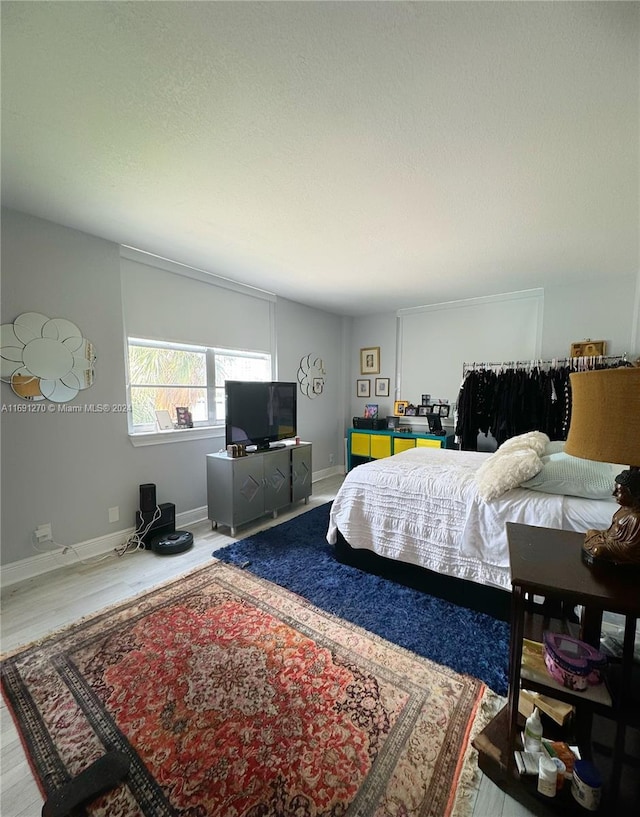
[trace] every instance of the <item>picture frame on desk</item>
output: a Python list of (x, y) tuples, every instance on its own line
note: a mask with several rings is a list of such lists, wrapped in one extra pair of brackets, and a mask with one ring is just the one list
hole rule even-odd
[(430, 409), (430, 405), (424, 404), (417, 407), (417, 416), (426, 417), (431, 413)]
[(405, 400), (396, 400), (394, 403), (394, 415), (399, 416), (405, 416), (405, 412), (409, 402)]

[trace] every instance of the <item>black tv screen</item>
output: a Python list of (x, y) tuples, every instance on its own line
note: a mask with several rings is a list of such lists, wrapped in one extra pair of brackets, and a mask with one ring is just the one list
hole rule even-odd
[(235, 444), (254, 445), (259, 449), (267, 449), (271, 443), (296, 436), (297, 431), (297, 383), (286, 382), (226, 381), (225, 390), (226, 445)]

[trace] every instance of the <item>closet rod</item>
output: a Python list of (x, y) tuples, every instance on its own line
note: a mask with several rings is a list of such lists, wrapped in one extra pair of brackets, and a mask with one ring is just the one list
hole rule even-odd
[(481, 369), (501, 367), (508, 368), (543, 367), (552, 367), (566, 365), (585, 366), (589, 368), (601, 363), (618, 362), (623, 363), (627, 363), (627, 353), (616, 355), (606, 355), (575, 357), (568, 357), (545, 360), (534, 359), (522, 361), (483, 362), (463, 363), (463, 374), (466, 375), (470, 371)]

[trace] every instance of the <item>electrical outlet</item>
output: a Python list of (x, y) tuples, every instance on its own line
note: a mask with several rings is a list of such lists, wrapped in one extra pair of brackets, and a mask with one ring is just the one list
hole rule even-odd
[(108, 517), (109, 523), (113, 523), (119, 521), (119, 508), (120, 507), (116, 506), (108, 509)]
[(330, 455), (329, 453), (329, 463), (330, 465), (334, 465), (335, 463), (335, 456), (332, 452)]
[(52, 540), (52, 528), (51, 523), (46, 523), (38, 527), (35, 532), (35, 537), (39, 543), (50, 541)]

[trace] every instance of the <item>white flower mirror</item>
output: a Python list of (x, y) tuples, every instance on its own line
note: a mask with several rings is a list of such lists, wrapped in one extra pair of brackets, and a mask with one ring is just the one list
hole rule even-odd
[(17, 396), (28, 400), (37, 401), (46, 399), (59, 403), (67, 402), (75, 398), (80, 390), (88, 388), (93, 384), (95, 356), (93, 344), (82, 336), (81, 332), (75, 324), (63, 318), (49, 318), (41, 313), (29, 312), (18, 316), (12, 324), (0, 325), (0, 380), (9, 384)]

